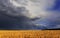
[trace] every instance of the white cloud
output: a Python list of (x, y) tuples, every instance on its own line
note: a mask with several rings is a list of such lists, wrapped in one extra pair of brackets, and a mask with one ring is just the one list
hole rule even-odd
[[(27, 12), (25, 12), (26, 14), (24, 14), (26, 16), (30, 18), (35, 18), (35, 17), (45, 17), (48, 13), (45, 10), (43, 10), (43, 8), (46, 8), (45, 6), (46, 6), (46, 0), (45, 1), (44, 0), (40, 0), (41, 1), (36, 3), (36, 1), (39, 1), (39, 0), (37, 0), (34, 2), (30, 0), (26, 0), (28, 2), (26, 3), (27, 5), (26, 5), (16, 2), (15, 0), (10, 0), (10, 1), (13, 5), (17, 7), (23, 7), (24, 6), (26, 9), (30, 11), (27, 13)], [(26, 2), (23, 0), (22, 1), (24, 1), (23, 3)], [(17, 0), (18, 1), (18, 0)], [(21, 1), (21, 0), (20, 0)]]

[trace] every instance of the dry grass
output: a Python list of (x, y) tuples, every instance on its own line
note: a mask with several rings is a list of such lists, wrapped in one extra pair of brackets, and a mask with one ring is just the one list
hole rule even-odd
[(5, 30), (1, 30), (0, 33), (0, 38), (60, 38), (60, 31), (58, 30), (19, 30), (21, 31), (18, 30), (14, 31), (16, 30), (12, 31), (13, 30), (10, 31), (6, 30), (5, 32)]

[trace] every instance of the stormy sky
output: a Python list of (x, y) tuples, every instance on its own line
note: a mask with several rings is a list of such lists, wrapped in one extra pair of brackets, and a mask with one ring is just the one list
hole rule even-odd
[(21, 29), (19, 30), (23, 29), (25, 30), (28, 29), (49, 29), (60, 28), (60, 0), (0, 0), (0, 29)]

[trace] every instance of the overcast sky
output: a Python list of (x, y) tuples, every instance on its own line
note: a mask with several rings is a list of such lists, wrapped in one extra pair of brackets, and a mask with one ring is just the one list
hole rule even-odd
[[(13, 22), (14, 24), (12, 24), (13, 26), (12, 28), (14, 27), (14, 28), (18, 28), (19, 27), (21, 29), (21, 28), (24, 29), (25, 28), (33, 29), (34, 28), (34, 29), (43, 29), (43, 27), (46, 27), (46, 28), (59, 28), (60, 27), (60, 0), (10, 0), (9, 1), (7, 0), (5, 1), (5, 0), (0, 0), (0, 10), (1, 12), (0, 13), (3, 13), (3, 15), (0, 16), (0, 17), (3, 17), (0, 19), (0, 25), (2, 23), (2, 25), (4, 25), (6, 21), (6, 25), (10, 25)], [(13, 16), (13, 17), (20, 17), (18, 22), (18, 19), (12, 19), (12, 18), (10, 18), (10, 16)], [(40, 18), (33, 21), (29, 19)], [(27, 27), (24, 26), (21, 26), (19, 27), (19, 25), (27, 25)], [(32, 26), (33, 25), (32, 22), (35, 24), (35, 26)], [(4, 16), (5, 13), (7, 16)], [(24, 16), (24, 17), (21, 17), (21, 16)], [(15, 24), (16, 26), (14, 27)], [(7, 16), (9, 16), (8, 18)], [(26, 23), (25, 21), (27, 21)], [(29, 26), (31, 26), (30, 28)], [(6, 18), (4, 19), (4, 18)], [(23, 20), (25, 20), (23, 21)], [(4, 24), (3, 23), (4, 22)], [(7, 24), (7, 23), (9, 23)], [(16, 24), (16, 23), (18, 23)], [(19, 23), (21, 23), (19, 24)], [(28, 26), (28, 25), (30, 25)], [(36, 27), (36, 26), (38, 26)], [(7, 20), (6, 20), (7, 19)], [(4, 21), (5, 21), (5, 22)], [(21, 24), (22, 23), (22, 24)], [(18, 26), (17, 25), (18, 25)], [(3, 26), (2, 26), (3, 27)], [(9, 26), (8, 26), (9, 27)], [(6, 27), (5, 28), (6, 28)], [(11, 28), (11, 27), (10, 28)]]

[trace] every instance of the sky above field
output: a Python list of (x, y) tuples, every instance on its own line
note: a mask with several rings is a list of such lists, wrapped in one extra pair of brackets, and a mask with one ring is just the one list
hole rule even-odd
[[(34, 24), (38, 27), (36, 29), (43, 29), (43, 27), (46, 27), (46, 28), (60, 28), (60, 0), (9, 0), (9, 1), (7, 0), (6, 2), (5, 0), (0, 0), (2, 2), (0, 4), (1, 7), (0, 10), (7, 11), (6, 13), (3, 13), (11, 16), (20, 16), (21, 17), (22, 16), (28, 17), (26, 18), (25, 21), (20, 21), (23, 22), (25, 24), (25, 21), (27, 21), (27, 18), (29, 18), (29, 20), (28, 23), (30, 24), (32, 22)], [(6, 7), (3, 8), (2, 5), (5, 5)], [(23, 20), (24, 17), (20, 18), (21, 20)], [(38, 18), (38, 19), (35, 19), (35, 18)], [(33, 19), (33, 20), (30, 20), (30, 19)], [(9, 7), (11, 7), (10, 9)], [(8, 17), (6, 17), (7, 19)], [(6, 19), (4, 19), (5, 21)], [(8, 7), (8, 10), (7, 7)], [(12, 13), (15, 12), (15, 13)], [(11, 9), (11, 8), (13, 8)], [(2, 5), (1, 5), (2, 4)], [(4, 16), (3, 16), (4, 17)], [(3, 19), (3, 18), (2, 18)], [(1, 20), (1, 19), (0, 20)], [(35, 19), (35, 20), (34, 19)], [(12, 21), (11, 22), (12, 22)], [(30, 21), (31, 21), (31, 22)], [(14, 24), (15, 25), (15, 24)], [(41, 28), (42, 27), (42, 28)]]

